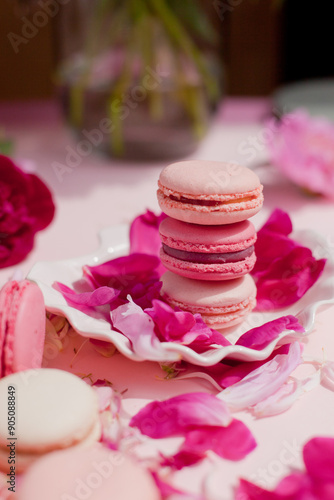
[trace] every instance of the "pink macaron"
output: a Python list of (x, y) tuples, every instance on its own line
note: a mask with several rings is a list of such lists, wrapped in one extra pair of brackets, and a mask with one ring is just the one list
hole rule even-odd
[(6, 283), (0, 291), (0, 377), (2, 377), (18, 371), (40, 367), (42, 362), (45, 336), (45, 328), (46, 320), (44, 299), (40, 288), (34, 283), (27, 280), (17, 281), (13, 280)]
[(47, 455), (37, 461), (31, 466), (22, 479), (21, 485), (18, 487), (17, 500), (76, 500), (80, 499), (99, 500), (161, 500), (161, 495), (149, 471), (131, 458), (121, 453), (98, 444), (84, 450), (74, 449), (54, 452)]
[(214, 225), (229, 224), (248, 219), (257, 213), (261, 208), (263, 203), (262, 186), (258, 177), (253, 171), (243, 166), (232, 163), (209, 161), (190, 160), (176, 163), (169, 165), (161, 172), (158, 183), (159, 188), (157, 193), (159, 205), (163, 212), (173, 218), (186, 222), (204, 225)]
[(161, 222), (159, 229), (162, 245), (160, 253), (161, 261), (166, 268), (182, 276), (202, 280), (224, 280), (236, 278), (248, 273), (253, 269), (256, 259), (254, 249), (256, 238), (256, 232), (252, 223), (247, 220), (232, 224), (216, 226), (207, 226), (187, 223), (168, 217)]
[(199, 313), (208, 326), (214, 329), (220, 330), (238, 324), (243, 321), (246, 316), (256, 305), (256, 286), (252, 277), (248, 274), (236, 279), (223, 281), (202, 281), (190, 279), (176, 274), (167, 270), (161, 278), (162, 283), (161, 296), (167, 303), (173, 307), (193, 313)]
[(98, 398), (96, 391), (79, 377), (64, 370), (56, 369), (41, 368), (22, 371), (3, 377), (0, 381), (0, 401), (11, 401), (10, 422), (6, 411), (0, 413), (0, 470), (8, 474), (9, 468), (8, 458), (9, 454), (8, 444), (10, 440), (14, 441), (14, 465), (17, 473), (23, 472), (42, 456), (53, 451), (76, 446), (81, 451), (86, 447), (90, 446), (101, 438), (101, 426), (99, 413)]

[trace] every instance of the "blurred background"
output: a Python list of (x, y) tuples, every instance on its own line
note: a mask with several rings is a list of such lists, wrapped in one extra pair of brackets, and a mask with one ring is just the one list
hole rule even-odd
[[(290, 83), (318, 79), (326, 81), (334, 76), (334, 59), (328, 56), (331, 33), (329, 5), (318, 7), (305, 0), (25, 0), (2, 0), (0, 8), (0, 98), (2, 102), (57, 99), (66, 120), (78, 137), (85, 138), (94, 144), (94, 137), (86, 134), (98, 128), (103, 149), (115, 156), (164, 158), (169, 156), (182, 157), (192, 153), (207, 130), (211, 118), (225, 96), (271, 96), (276, 90)], [(317, 87), (317, 102), (327, 93), (323, 109), (328, 109), (328, 91)], [(124, 120), (130, 113), (132, 120)]]
[[(270, 0), (223, 0), (218, 2), (202, 0), (203, 6), (208, 13), (219, 35), (219, 53), (224, 65), (226, 78), (225, 92), (230, 95), (269, 95), (279, 84), (306, 78), (334, 76), (334, 59), (328, 55), (331, 44), (331, 16), (329, 12), (329, 4), (323, 3), (316, 8), (314, 2), (302, 0), (286, 0), (270, 2)], [(0, 8), (0, 69), (2, 77), (0, 81), (0, 100), (7, 100), (42, 98), (48, 98), (54, 94), (55, 70), (60, 59), (65, 36), (70, 36), (62, 30), (64, 15), (74, 17), (80, 0), (57, 0), (60, 12), (49, 19), (27, 43), (18, 41), (18, 54), (15, 53), (8, 37), (9, 32), (21, 36), (23, 24), (22, 17), (32, 21), (34, 9), (27, 9), (23, 0), (21, 8), (15, 0), (2, 0)], [(38, 21), (43, 25), (43, 18)], [(37, 4), (37, 10), (42, 8)]]

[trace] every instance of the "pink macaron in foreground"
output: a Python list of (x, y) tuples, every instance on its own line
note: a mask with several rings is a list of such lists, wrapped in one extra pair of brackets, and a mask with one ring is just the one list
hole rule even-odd
[(256, 259), (254, 249), (256, 234), (253, 224), (248, 220), (233, 224), (217, 226), (207, 226), (187, 223), (168, 217), (161, 222), (159, 229), (162, 245), (160, 253), (161, 261), (166, 268), (182, 276), (194, 279), (205, 280), (227, 280), (239, 277), (248, 273), (253, 269)]
[(172, 164), (163, 169), (160, 175), (158, 183), (159, 188), (157, 193), (159, 205), (163, 212), (173, 218), (189, 223), (205, 225), (216, 225), (229, 224), (248, 219), (257, 213), (261, 208), (263, 203), (262, 186), (258, 177), (252, 170), (237, 164), (223, 162), (191, 160)]
[(238, 324), (243, 321), (246, 316), (256, 305), (256, 286), (253, 279), (249, 274), (232, 280), (224, 281), (202, 281), (190, 279), (176, 274), (172, 272), (168, 271), (160, 278), (163, 284), (161, 291), (162, 298), (171, 306), (193, 313), (199, 313), (208, 326), (214, 329), (220, 330)]
[(34, 283), (27, 280), (17, 281), (13, 280), (6, 283), (0, 291), (0, 377), (19, 371), (31, 368), (40, 368), (42, 361), (45, 336), (45, 326), (46, 320), (44, 299), (40, 288)]
[(36, 461), (29, 469), (23, 478), (17, 494), (17, 500), (69, 500), (73, 499), (102, 500), (161, 500), (160, 493), (149, 471), (145, 469), (132, 459), (121, 453), (98, 444), (83, 450), (75, 449), (53, 452)]

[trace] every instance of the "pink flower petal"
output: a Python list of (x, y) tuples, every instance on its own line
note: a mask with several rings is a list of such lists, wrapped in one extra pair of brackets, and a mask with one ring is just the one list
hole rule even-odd
[(316, 281), (320, 276), (326, 263), (326, 259), (316, 260), (309, 249), (304, 247), (296, 247), (287, 255), (281, 259), (274, 262), (266, 274), (261, 276), (256, 283), (257, 287), (257, 310), (265, 310), (287, 307), (299, 300)]
[(333, 170), (334, 158), (334, 126), (332, 122), (323, 118), (312, 117), (303, 110), (298, 110), (287, 114), (273, 126), (274, 133), (268, 144), (268, 149), (272, 163), (293, 182), (315, 193), (320, 193), (331, 198), (334, 196), (334, 174)]
[(197, 352), (205, 349), (212, 344), (225, 345), (231, 345), (225, 337), (214, 330), (210, 329), (205, 323), (199, 314), (194, 315), (188, 312), (182, 311), (175, 311), (167, 304), (160, 300), (152, 300), (152, 309), (146, 309), (145, 312), (150, 315), (154, 322), (159, 336), (162, 340), (170, 342), (179, 342), (183, 344), (188, 345)]
[(303, 449), (303, 455), (304, 461), (308, 474), (317, 481), (328, 481), (334, 483), (334, 438), (330, 437), (315, 437), (306, 443)]
[(106, 410), (110, 406), (113, 396), (114, 391), (111, 387), (107, 386), (93, 386), (93, 388), (97, 394), (98, 398), (99, 411), (102, 412)]
[(194, 464), (201, 460), (205, 455), (207, 451), (211, 450), (221, 457), (230, 460), (236, 461), (242, 459), (250, 453), (256, 446), (255, 440), (251, 433), (244, 423), (234, 418), (231, 423), (226, 427), (219, 426), (201, 427), (197, 429), (188, 430), (185, 437), (185, 440), (178, 453), (172, 457), (168, 457), (163, 464), (178, 469)]
[(257, 350), (262, 350), (272, 341), (278, 337), (284, 330), (292, 330), (301, 333), (305, 331), (294, 316), (288, 315), (274, 320), (252, 329), (241, 336), (235, 344), (239, 345)]
[(118, 307), (111, 312), (111, 317), (114, 328), (115, 328), (125, 335), (131, 342), (133, 350), (137, 355), (146, 360), (166, 361), (166, 354), (162, 351), (160, 342), (155, 333), (154, 328), (154, 323), (150, 316), (143, 311), (140, 307), (131, 301)]
[(188, 430), (197, 426), (227, 426), (231, 421), (231, 416), (225, 404), (213, 395), (208, 393), (189, 393), (174, 397), (164, 401), (154, 401), (145, 406), (142, 410), (131, 419), (130, 426), (137, 427), (140, 429), (141, 433), (156, 439), (172, 436), (182, 435)]
[(281, 210), (276, 209), (271, 215), (266, 223), (258, 232), (258, 236), (255, 248), (257, 256), (257, 261), (252, 273), (256, 280), (257, 290), (257, 310), (268, 310), (286, 307), (298, 301), (317, 280), (322, 273), (326, 259), (316, 260), (309, 249), (300, 245), (289, 237), (292, 227), (291, 221), (288, 215)]
[(122, 290), (139, 283), (148, 281), (154, 279), (158, 279), (159, 276), (156, 270), (160, 263), (160, 261), (158, 257), (151, 255), (136, 253), (130, 255), (117, 258), (96, 266), (84, 266), (84, 275), (94, 283), (94, 287), (103, 286), (107, 286), (117, 288)]
[[(141, 253), (159, 256), (161, 245), (161, 240), (159, 234), (159, 226), (161, 222), (167, 216), (162, 212), (158, 217), (148, 209), (145, 213), (140, 215), (133, 220), (130, 229), (130, 253)], [(161, 263), (158, 269), (160, 276), (166, 270)]]
[(290, 346), (288, 354), (277, 354), (274, 358), (248, 374), (242, 380), (222, 391), (217, 397), (226, 402), (230, 409), (237, 411), (245, 409), (258, 403), (272, 394), (276, 392), (287, 379), (291, 372), (302, 362), (301, 353), (301, 347), (298, 342), (294, 342)]
[(73, 290), (65, 285), (59, 282), (55, 282), (53, 287), (60, 291), (66, 300), (69, 305), (80, 308), (80, 306), (89, 307), (93, 307), (100, 306), (113, 303), (118, 297), (120, 292), (112, 288), (104, 286), (97, 289), (91, 292), (78, 293)]

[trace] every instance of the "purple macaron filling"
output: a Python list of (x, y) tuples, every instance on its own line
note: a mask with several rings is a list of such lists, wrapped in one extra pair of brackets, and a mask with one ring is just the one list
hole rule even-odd
[(226, 263), (238, 262), (243, 260), (252, 255), (254, 251), (254, 245), (240, 251), (235, 252), (223, 253), (208, 253), (192, 252), (181, 250), (175, 249), (163, 244), (162, 246), (165, 253), (170, 256), (180, 260), (195, 263), (211, 264)]

